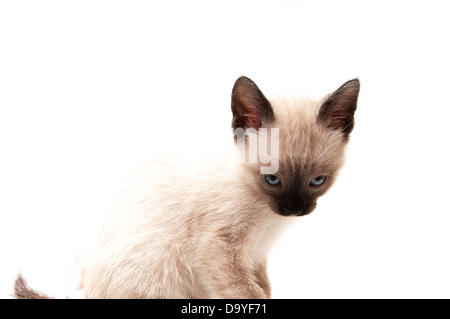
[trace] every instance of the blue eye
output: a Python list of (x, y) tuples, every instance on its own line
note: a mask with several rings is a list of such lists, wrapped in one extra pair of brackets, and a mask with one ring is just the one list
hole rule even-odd
[(273, 175), (268, 174), (270, 175), (265, 175), (265, 179), (268, 184), (272, 186), (276, 186), (281, 184), (281, 181), (277, 176)]
[(325, 182), (326, 178), (325, 176), (320, 176), (316, 177), (310, 181), (310, 185), (315, 186), (319, 186), (323, 184)]

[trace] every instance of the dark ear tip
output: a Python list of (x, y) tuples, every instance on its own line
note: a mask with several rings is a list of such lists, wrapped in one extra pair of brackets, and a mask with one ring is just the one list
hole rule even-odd
[(360, 82), (359, 78), (355, 78), (353, 79), (348, 81), (341, 87), (353, 87), (358, 89), (359, 91), (360, 86)]
[(319, 111), (318, 118), (328, 128), (336, 130), (339, 130), (347, 136), (353, 128), (353, 119), (354, 113), (357, 107), (357, 103), (360, 87), (360, 82), (358, 78), (356, 78), (346, 82), (337, 90), (328, 97), (322, 105)]
[(360, 89), (360, 83), (359, 78), (355, 78), (353, 79), (348, 81), (343, 84), (333, 95), (344, 91), (349, 93), (350, 94), (351, 94), (357, 99)]
[(236, 81), (232, 90), (231, 103), (231, 107), (233, 114), (233, 122), (232, 124), (233, 128), (239, 127), (246, 128), (250, 127), (255, 128), (259, 128), (264, 124), (271, 122), (274, 118), (273, 110), (270, 103), (254, 82), (249, 78), (241, 75)]
[(259, 92), (259, 89), (255, 83), (249, 78), (245, 76), (241, 76), (235, 81), (232, 92), (236, 92), (242, 90), (248, 91), (249, 90), (258, 90)]
[(241, 76), (235, 81), (235, 85), (242, 82), (250, 83), (254, 84), (254, 82), (249, 78), (245, 76)]

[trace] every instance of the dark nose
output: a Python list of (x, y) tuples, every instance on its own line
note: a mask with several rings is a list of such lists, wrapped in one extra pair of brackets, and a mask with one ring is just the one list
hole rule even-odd
[(292, 210), (285, 208), (283, 208), (283, 211), (285, 215), (296, 216), (301, 216), (303, 215), (305, 210), (304, 209), (296, 210)]

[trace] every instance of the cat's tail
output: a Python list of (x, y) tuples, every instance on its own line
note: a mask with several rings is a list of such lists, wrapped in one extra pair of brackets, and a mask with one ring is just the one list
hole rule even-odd
[(43, 293), (36, 291), (29, 287), (26, 281), (23, 277), (21, 273), (20, 275), (20, 272), (15, 280), (14, 285), (13, 297), (17, 299), (55, 299)]

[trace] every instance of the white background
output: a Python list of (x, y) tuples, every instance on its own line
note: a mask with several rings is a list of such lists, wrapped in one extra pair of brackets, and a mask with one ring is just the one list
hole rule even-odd
[(274, 298), (413, 298), (450, 297), (450, 243), (449, 166), (450, 86), (449, 9), (444, 1), (238, 1), (4, 1), (0, 5), (0, 297), (8, 298), (15, 274), (21, 270), (33, 286), (57, 297), (76, 296), (72, 264), (75, 256), (91, 249), (120, 184), (152, 153), (176, 144), (202, 143), (213, 140), (214, 134), (228, 134), (230, 127), (230, 91), (235, 79), (243, 74), (253, 79), (268, 97), (274, 94), (307, 94), (319, 98), (353, 77), (359, 77), (362, 85), (356, 119), (346, 165), (333, 189), (321, 199), (315, 213), (298, 220), (280, 240), (270, 256), (270, 273)]

